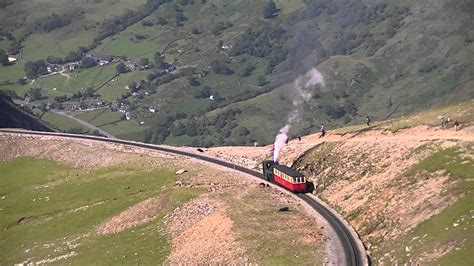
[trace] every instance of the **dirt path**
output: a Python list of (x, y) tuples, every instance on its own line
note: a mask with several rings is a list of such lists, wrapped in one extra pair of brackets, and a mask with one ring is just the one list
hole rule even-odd
[[(396, 143), (400, 145), (407, 144), (414, 141), (419, 142), (434, 140), (448, 140), (470, 142), (474, 142), (474, 126), (469, 126), (457, 131), (451, 128), (446, 129), (442, 129), (425, 126), (418, 126), (416, 127), (399, 131), (395, 133), (382, 129), (375, 129), (361, 133), (350, 133), (343, 135), (339, 135), (329, 131), (324, 138), (320, 138), (319, 133), (302, 137), (300, 141), (296, 139), (291, 140), (282, 150), (279, 162), (285, 164), (289, 165), (306, 151), (324, 142), (336, 142), (343, 141), (351, 143), (374, 143), (374, 142), (387, 144)], [(271, 145), (266, 146), (250, 147), (221, 147), (211, 148), (206, 152), (218, 157), (226, 157), (235, 161), (240, 164), (246, 160), (250, 160), (255, 164), (259, 164), (262, 159), (270, 158), (271, 150)], [(245, 162), (247, 167), (249, 162)]]

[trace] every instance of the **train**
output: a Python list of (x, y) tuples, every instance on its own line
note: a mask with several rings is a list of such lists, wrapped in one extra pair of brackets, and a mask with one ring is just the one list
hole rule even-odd
[(306, 179), (304, 175), (287, 166), (278, 164), (278, 163), (271, 160), (266, 160), (262, 162), (263, 166), (263, 173), (264, 179), (268, 181), (273, 182), (285, 188), (290, 191), (297, 193), (303, 193), (312, 192), (314, 189), (314, 184)]

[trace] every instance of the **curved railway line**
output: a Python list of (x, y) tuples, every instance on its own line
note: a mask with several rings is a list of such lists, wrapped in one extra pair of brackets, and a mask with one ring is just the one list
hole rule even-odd
[[(296, 194), (296, 196), (302, 200), (323, 217), (333, 229), (339, 239), (344, 254), (338, 254), (338, 266), (342, 261), (344, 265), (369, 265), (370, 261), (366, 254), (362, 244), (353, 230), (337, 215), (330, 209), (319, 202), (312, 196), (304, 194)], [(211, 157), (161, 146), (131, 141), (92, 136), (61, 133), (45, 132), (19, 130), (11, 129), (0, 129), (0, 133), (17, 134), (61, 137), (92, 140), (126, 145), (165, 152), (167, 153), (176, 154), (201, 160), (229, 168), (239, 171), (263, 180), (263, 174), (245, 167)]]

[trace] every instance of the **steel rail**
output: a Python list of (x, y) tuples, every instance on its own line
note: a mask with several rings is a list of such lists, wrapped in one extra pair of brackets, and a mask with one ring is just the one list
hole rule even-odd
[[(155, 150), (184, 156), (198, 159), (222, 166), (242, 172), (258, 178), (264, 180), (263, 174), (248, 168), (228, 162), (198, 154), (155, 145), (132, 141), (85, 135), (70, 134), (66, 133), (44, 132), (9, 129), (0, 129), (0, 132), (14, 134), (38, 135), (43, 136), (51, 136), (84, 139), (114, 143)], [(367, 257), (363, 251), (361, 251), (357, 244), (357, 241), (346, 225), (333, 213), (329, 209), (307, 195), (303, 194), (296, 194), (296, 196), (305, 202), (325, 219), (334, 230), (342, 245), (342, 247), (345, 253), (344, 256), (345, 265), (350, 265), (359, 266), (368, 264)]]

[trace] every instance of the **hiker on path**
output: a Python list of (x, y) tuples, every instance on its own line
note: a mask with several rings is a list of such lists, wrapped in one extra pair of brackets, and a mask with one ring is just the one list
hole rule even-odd
[(440, 118), (440, 124), (441, 128), (445, 128), (446, 124), (446, 117), (445, 115), (441, 115)]
[(369, 116), (366, 116), (366, 122), (367, 126), (370, 126), (370, 122), (371, 120)]
[(454, 125), (455, 132), (456, 131), (460, 129), (459, 127), (459, 123), (458, 120), (455, 120)]
[(320, 138), (325, 136), (325, 131), (324, 124), (321, 124), (320, 133), (321, 131), (320, 137), (319, 135)]

